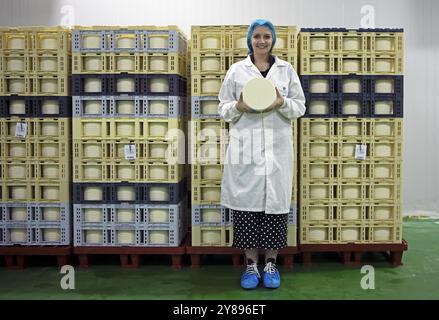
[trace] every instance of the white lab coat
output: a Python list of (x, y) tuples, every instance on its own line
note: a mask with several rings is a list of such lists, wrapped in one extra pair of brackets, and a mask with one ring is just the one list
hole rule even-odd
[(292, 136), (291, 120), (302, 116), (305, 112), (305, 97), (297, 73), (290, 64), (276, 57), (274, 62), (266, 77), (277, 87), (285, 102), (279, 109), (265, 113), (242, 113), (236, 109), (236, 105), (245, 84), (250, 80), (256, 77), (263, 77), (248, 55), (246, 59), (232, 65), (226, 75), (219, 94), (219, 102), (218, 112), (225, 121), (230, 123), (229, 142), (224, 163), (224, 171), (221, 189), (221, 205), (235, 210), (250, 211), (264, 211), (268, 214), (281, 214), (290, 212), (294, 166), (294, 154)]

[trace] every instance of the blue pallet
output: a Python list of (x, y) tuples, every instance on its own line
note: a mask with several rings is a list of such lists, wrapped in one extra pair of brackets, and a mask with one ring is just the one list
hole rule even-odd
[[(148, 204), (177, 204), (187, 195), (187, 186), (186, 177), (178, 183), (102, 183), (73, 183), (73, 200), (74, 204), (112, 204), (129, 203), (133, 204), (137, 203)], [(168, 188), (169, 199), (166, 201), (156, 201), (150, 200), (149, 191), (151, 187), (156, 187), (159, 186)], [(103, 191), (102, 193), (103, 199), (99, 200), (88, 200), (84, 199), (84, 192), (86, 187), (100, 187)], [(134, 200), (129, 201), (117, 199), (117, 191), (118, 187), (133, 187), (135, 195)]]
[[(91, 118), (100, 117), (128, 117), (133, 116), (137, 117), (160, 118), (185, 118), (187, 115), (187, 102), (185, 97), (171, 96), (72, 96), (73, 106), (73, 117)], [(150, 114), (149, 102), (154, 100), (164, 100), (168, 101), (168, 107), (169, 105), (168, 113), (162, 114)], [(134, 101), (134, 112), (130, 114), (121, 114), (117, 113), (117, 101), (125, 101), (127, 100)], [(93, 114), (86, 114), (84, 111), (84, 101), (89, 100), (96, 100), (101, 102), (101, 109), (99, 113)]]
[[(179, 75), (169, 74), (148, 75), (138, 74), (108, 74), (110, 75), (96, 74), (90, 75), (72, 75), (72, 96), (108, 95), (109, 96), (122, 95), (139, 96), (143, 95), (152, 96), (187, 96), (187, 80)], [(169, 91), (165, 92), (152, 92), (150, 89), (150, 81), (157, 78), (167, 79), (169, 84)], [(117, 80), (125, 78), (133, 79), (135, 88), (133, 92), (122, 92), (117, 90)], [(102, 90), (98, 92), (85, 92), (84, 86), (86, 79), (90, 79), (95, 78), (100, 79)]]
[(219, 101), (217, 96), (208, 97), (192, 96), (191, 100), (191, 115), (192, 119), (219, 119), (221, 118), (219, 114), (218, 113), (210, 114), (201, 114), (201, 107), (202, 101), (218, 101), (219, 105)]

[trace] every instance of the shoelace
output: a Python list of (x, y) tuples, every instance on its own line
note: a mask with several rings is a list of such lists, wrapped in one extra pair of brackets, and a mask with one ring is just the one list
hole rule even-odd
[(260, 276), (259, 271), (258, 271), (256, 263), (252, 263), (254, 264), (248, 264), (246, 268), (246, 274), (256, 274), (259, 278)]
[(264, 270), (264, 272), (272, 274), (276, 273), (277, 270), (276, 265), (271, 262), (269, 262), (265, 265)]

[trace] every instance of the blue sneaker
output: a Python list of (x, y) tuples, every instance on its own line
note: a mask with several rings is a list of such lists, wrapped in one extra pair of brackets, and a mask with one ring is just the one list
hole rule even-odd
[(274, 289), (279, 287), (280, 285), (280, 274), (275, 264), (275, 260), (270, 258), (271, 259), (268, 259), (264, 268), (263, 279), (263, 283), (264, 287)]
[(246, 270), (243, 273), (241, 277), (241, 287), (244, 289), (256, 289), (259, 284), (260, 279), (261, 277), (258, 270), (257, 265), (256, 263), (247, 264)]

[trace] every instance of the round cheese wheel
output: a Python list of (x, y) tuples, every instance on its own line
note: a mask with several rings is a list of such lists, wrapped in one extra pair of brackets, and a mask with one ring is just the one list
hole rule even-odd
[(276, 91), (274, 85), (268, 80), (264, 78), (255, 78), (247, 82), (243, 90), (243, 99), (246, 104), (251, 108), (256, 111), (262, 111), (266, 109), (275, 102), (276, 98)]

